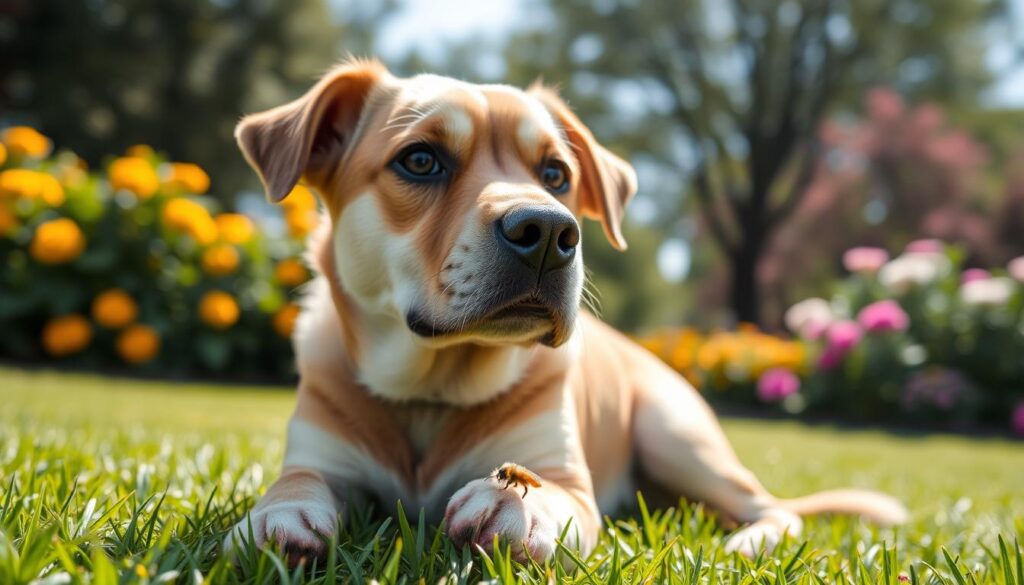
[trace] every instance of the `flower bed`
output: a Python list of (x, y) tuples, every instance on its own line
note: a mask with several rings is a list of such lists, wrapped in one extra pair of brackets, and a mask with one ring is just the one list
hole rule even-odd
[(0, 147), (0, 253), (6, 264), (0, 275), (0, 321), (5, 325), (0, 340), (0, 356), (28, 361), (57, 360), (80, 367), (130, 367), (136, 371), (178, 375), (231, 373), (232, 377), (281, 379), (293, 375), (289, 338), (299, 309), (293, 303), (295, 291), (310, 275), (297, 256), (303, 248), (302, 240), (317, 220), (316, 200), (309, 190), (298, 186), (282, 207), (288, 234), (271, 239), (251, 217), (223, 209), (206, 193), (211, 183), (205, 171), (194, 164), (165, 161), (146, 146), (136, 146), (98, 172), (92, 172), (70, 151), (51, 155), (51, 141), (31, 128), (17, 127), (4, 130)]
[(1024, 436), (1024, 309), (1024, 257), (996, 270), (962, 269), (962, 251), (931, 239), (911, 243), (903, 253), (890, 261), (887, 251), (875, 248), (856, 248), (845, 253), (844, 264), (851, 276), (839, 283), (830, 298), (810, 298), (796, 304), (788, 310), (784, 320), (797, 339), (787, 341), (746, 328), (703, 336), (690, 330), (659, 332), (640, 341), (717, 401), (770, 404), (791, 413), (824, 412), (859, 419), (899, 421), (923, 421), (957, 427), (981, 424), (1007, 426)]

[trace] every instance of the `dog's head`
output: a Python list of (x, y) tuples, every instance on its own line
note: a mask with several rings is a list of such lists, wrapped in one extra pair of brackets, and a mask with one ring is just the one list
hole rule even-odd
[(582, 291), (583, 277), (578, 216), (599, 219), (610, 242), (619, 249), (626, 247), (620, 228), (624, 205), (636, 189), (635, 173), (628, 164), (596, 143), (590, 132), (552, 91), (536, 86), (526, 91), (498, 85), (475, 85), (429, 74), (398, 80), (377, 63), (355, 62), (337, 67), (300, 99), (275, 109), (246, 117), (235, 132), (246, 158), (258, 170), (271, 200), (280, 202), (301, 179), (318, 190), (333, 221), (333, 243), (339, 278), (345, 291), (370, 315), (396, 317), (426, 344), (441, 346), (468, 341), (489, 344), (534, 342), (558, 346), (571, 335)]

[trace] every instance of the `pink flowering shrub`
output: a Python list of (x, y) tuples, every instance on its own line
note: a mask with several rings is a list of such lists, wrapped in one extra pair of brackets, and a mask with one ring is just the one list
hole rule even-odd
[(863, 418), (904, 420), (914, 417), (953, 424), (994, 424), (1024, 434), (1024, 256), (1011, 261), (1004, 267), (962, 267), (963, 252), (936, 239), (911, 241), (900, 255), (890, 258), (886, 251), (875, 248), (852, 248), (842, 258), (849, 275), (830, 298), (814, 298), (798, 302), (786, 313), (786, 326), (809, 347), (807, 372), (799, 383), (784, 383), (783, 374), (764, 375), (763, 383), (758, 383), (757, 396), (763, 402), (779, 402), (779, 391), (792, 389), (806, 408)]

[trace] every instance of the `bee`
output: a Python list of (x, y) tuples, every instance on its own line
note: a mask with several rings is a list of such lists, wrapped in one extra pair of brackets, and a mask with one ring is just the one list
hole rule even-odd
[(506, 463), (497, 469), (494, 476), (499, 482), (504, 481), (506, 485), (501, 489), (506, 489), (512, 485), (524, 487), (522, 497), (525, 498), (529, 487), (540, 487), (541, 483), (536, 475), (524, 467), (513, 463)]

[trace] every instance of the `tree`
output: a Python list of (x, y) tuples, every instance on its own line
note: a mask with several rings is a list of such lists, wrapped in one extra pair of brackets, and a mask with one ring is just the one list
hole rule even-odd
[(649, 113), (648, 121), (624, 130), (636, 142), (652, 142), (661, 161), (686, 169), (706, 230), (731, 265), (729, 303), (740, 321), (760, 322), (761, 285), (756, 272), (773, 234), (788, 220), (811, 181), (820, 147), (814, 132), (826, 113), (858, 99), (865, 88), (886, 82), (913, 96), (971, 97), (980, 88), (982, 76), (974, 34), (986, 4), (980, 1), (878, 0), (809, 0), (781, 2), (688, 0), (634, 3), (571, 0), (550, 3), (562, 30), (551, 38), (565, 39), (557, 46), (510, 42), (511, 61), (525, 57), (539, 70), (562, 67), (600, 81), (581, 103), (603, 102), (604, 113), (633, 106), (620, 90), (627, 81), (642, 89), (632, 97)]
[(391, 4), (382, 2), (378, 8), (337, 14), (325, 0), (162, 0), (156, 3), (149, 0), (14, 0), (2, 8), (14, 21), (0, 40), (0, 107), (5, 121), (36, 124), (60, 146), (70, 148), (93, 165), (135, 143), (147, 143), (177, 159), (198, 162), (212, 175), (214, 193), (231, 196), (241, 187), (254, 185), (255, 178), (233, 145), (232, 131), (241, 114), (281, 104), (305, 90), (319, 74), (349, 51), (362, 54), (370, 49), (370, 24)]

